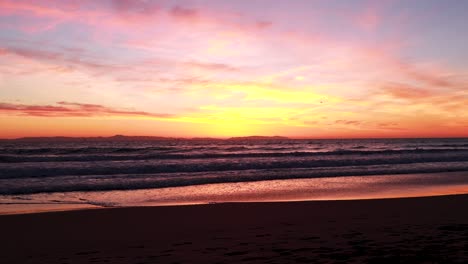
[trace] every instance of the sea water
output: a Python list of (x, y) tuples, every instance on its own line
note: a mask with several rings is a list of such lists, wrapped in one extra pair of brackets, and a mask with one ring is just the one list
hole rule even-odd
[(153, 204), (182, 204), (231, 201), (332, 199), (346, 198), (387, 197), (391, 193), (403, 195), (401, 190), (414, 190), (415, 194), (428, 187), (440, 186), (460, 193), (468, 182), (468, 139), (355, 139), (333, 140), (290, 139), (234, 140), (203, 139), (185, 140), (181, 139), (151, 140), (114, 140), (110, 139), (94, 140), (78, 139), (50, 140), (18, 140), (0, 141), (0, 203), (11, 209), (30, 204), (84, 204), (106, 206)]

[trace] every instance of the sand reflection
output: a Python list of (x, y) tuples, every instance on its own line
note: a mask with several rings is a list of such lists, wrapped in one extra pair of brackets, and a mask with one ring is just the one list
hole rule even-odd
[(6, 196), (0, 197), (0, 214), (9, 213), (17, 213), (103, 207), (130, 206), (154, 206), (179, 205), (236, 202), (264, 202), (287, 201), (331, 200), (370, 199), (430, 196), (468, 193), (468, 172), (452, 172), (446, 173), (395, 175), (365, 176), (333, 177), (306, 179), (296, 179), (249, 182), (212, 184), (154, 189), (148, 189), (124, 191), (76, 192), (62, 193), (50, 193), (16, 196)]

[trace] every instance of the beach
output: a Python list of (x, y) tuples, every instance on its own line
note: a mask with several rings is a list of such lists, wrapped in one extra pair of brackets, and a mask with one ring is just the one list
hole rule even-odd
[(0, 263), (44, 263), (48, 264), (101, 263), (322, 263), (467, 263), (468, 256), (468, 139), (368, 139), (342, 140), (260, 139), (238, 140), (148, 140), (123, 138), (90, 140), (64, 139), (59, 142), (48, 138), (32, 142), (21, 140), (0, 142), (0, 228), (1, 240)]
[(240, 263), (464, 263), (468, 262), (468, 195), (451, 195), (414, 198), (380, 199), (335, 201), (283, 202), (257, 203), (227, 203), (199, 205), (95, 209), (0, 216), (1, 249), (0, 263)]

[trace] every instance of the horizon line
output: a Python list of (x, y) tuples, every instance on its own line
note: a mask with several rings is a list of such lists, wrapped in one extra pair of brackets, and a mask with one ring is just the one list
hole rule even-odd
[(124, 138), (154, 138), (154, 140), (163, 139), (172, 140), (193, 140), (202, 139), (219, 140), (242, 139), (253, 139), (257, 138), (262, 139), (273, 139), (296, 140), (342, 140), (365, 139), (468, 139), (468, 136), (444, 136), (428, 137), (424, 136), (418, 137), (373, 137), (292, 137), (276, 135), (274, 136), (252, 135), (245, 136), (223, 137), (205, 137), (201, 136), (197, 137), (181, 137), (159, 136), (137, 135), (125, 135), (118, 134), (110, 136), (31, 136), (11, 138), (0, 138), (1, 141), (10, 140), (37, 139), (82, 139), (101, 139)]

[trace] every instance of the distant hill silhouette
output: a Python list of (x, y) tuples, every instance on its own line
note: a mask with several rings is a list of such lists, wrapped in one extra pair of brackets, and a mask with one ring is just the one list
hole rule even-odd
[(232, 137), (227, 140), (286, 140), (290, 138), (279, 136), (247, 136), (245, 137)]
[(108, 137), (65, 137), (61, 136), (49, 137), (25, 137), (13, 139), (0, 139), (2, 141), (12, 141), (29, 142), (52, 141), (62, 142), (79, 141), (143, 141), (155, 141), (178, 140), (241, 140), (279, 140), (288, 139), (287, 137), (273, 136), (274, 137), (262, 136), (233, 137), (232, 138), (224, 139), (205, 137), (190, 138), (174, 137), (143, 136), (133, 136), (115, 135)]

